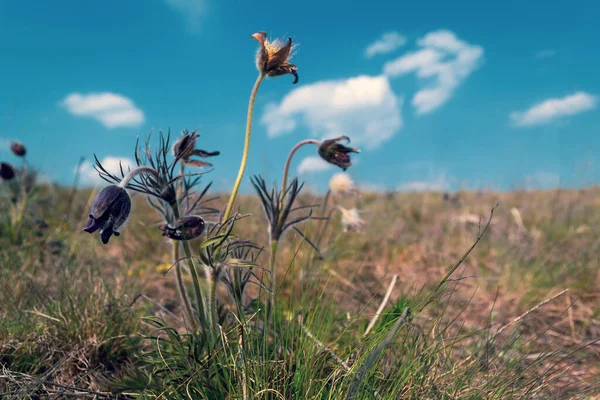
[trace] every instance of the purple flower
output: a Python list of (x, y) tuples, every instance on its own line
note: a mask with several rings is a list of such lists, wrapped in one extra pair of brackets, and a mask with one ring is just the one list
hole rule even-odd
[(174, 224), (161, 225), (159, 228), (163, 233), (163, 235), (173, 240), (190, 240), (199, 237), (204, 232), (205, 226), (205, 222), (201, 217), (195, 216), (189, 216), (178, 219)]
[(0, 177), (4, 180), (10, 180), (14, 178), (15, 174), (13, 167), (10, 164), (2, 162), (1, 164), (0, 162)]
[(96, 197), (92, 206), (92, 210), (87, 224), (83, 231), (90, 233), (100, 230), (102, 242), (106, 245), (112, 235), (118, 236), (121, 234), (117, 231), (126, 221), (131, 209), (131, 200), (126, 190), (120, 186), (110, 185), (101, 190)]
[(355, 148), (351, 148), (338, 143), (343, 140), (348, 142), (351, 140), (346, 136), (341, 136), (336, 138), (322, 141), (318, 149), (318, 155), (324, 160), (339, 167), (344, 171), (351, 166), (351, 161), (349, 153), (359, 153), (360, 151)]
[(213, 166), (210, 163), (196, 159), (190, 157), (195, 156), (205, 158), (219, 155), (220, 151), (215, 151), (211, 152), (199, 149), (195, 149), (195, 145), (199, 135), (195, 131), (191, 133), (184, 131), (184, 135), (174, 144), (173, 149), (174, 156), (184, 164), (189, 166), (196, 167)]
[(12, 142), (10, 147), (12, 152), (17, 156), (22, 157), (26, 156), (26, 150), (25, 146), (21, 143), (17, 141), (13, 142)]

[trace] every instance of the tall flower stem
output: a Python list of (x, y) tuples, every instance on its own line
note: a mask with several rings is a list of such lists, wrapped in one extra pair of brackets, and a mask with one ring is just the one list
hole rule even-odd
[[(188, 261), (188, 266), (192, 280), (196, 302), (196, 306), (199, 316), (200, 322), (203, 327), (208, 326), (211, 330), (212, 326), (209, 315), (210, 315), (210, 311), (205, 308), (210, 307), (207, 303), (200, 285), (200, 280), (192, 257), (192, 253), (189, 244), (187, 240), (182, 240), (183, 248)], [(177, 190), (177, 202), (172, 207), (174, 218), (179, 219), (181, 216), (179, 205), (182, 196), (183, 186), (182, 188), (183, 183), (179, 183)], [(180, 166), (180, 174), (183, 178), (185, 172), (183, 163)], [(179, 264), (177, 265), (179, 273), (181, 276), (181, 268)], [(185, 293), (185, 286), (183, 286), (183, 293)], [(192, 320), (195, 320), (195, 316), (192, 316)], [(174, 241), (178, 245), (178, 241)], [(211, 338), (212, 336), (212, 329), (211, 331)], [(189, 302), (189, 296), (188, 298), (188, 304)]]
[(143, 167), (138, 167), (131, 171), (125, 176), (123, 178), (118, 185), (122, 188), (126, 188), (127, 184), (136, 176), (140, 174), (144, 174), (144, 173), (153, 175), (157, 178), (160, 178), (160, 174), (155, 170), (153, 168), (147, 167), (141, 166)]
[(177, 290), (179, 293), (183, 306), (185, 316), (194, 332), (198, 332), (198, 324), (186, 289), (183, 277), (181, 265), (177, 261), (179, 258), (179, 242), (174, 240), (172, 241), (173, 249), (173, 253), (172, 258), (174, 263), (178, 263), (175, 267), (175, 278)]
[(225, 221), (230, 217), (235, 199), (237, 195), (244, 173), (247, 162), (250, 144), (252, 123), (254, 106), (256, 95), (264, 76), (264, 75), (261, 71), (255, 83), (250, 96), (248, 108), (247, 121), (246, 127), (244, 148), (241, 161), (239, 172), (228, 203), (222, 220)]
[(276, 259), (278, 247), (278, 240), (272, 240), (271, 238), (270, 243), (271, 247), (270, 262), (270, 282), (271, 292), (269, 298), (267, 312), (267, 321), (270, 315), (272, 315), (274, 307), (276, 291), (276, 286), (277, 282), (276, 277)]
[(284, 170), (282, 182), (282, 191), (281, 206), (282, 208), (285, 195), (285, 190), (286, 190), (289, 171), (291, 161), (294, 155), (301, 147), (305, 145), (310, 144), (320, 145), (319, 141), (312, 139), (307, 139), (301, 141), (294, 146), (291, 150), (287, 158)]

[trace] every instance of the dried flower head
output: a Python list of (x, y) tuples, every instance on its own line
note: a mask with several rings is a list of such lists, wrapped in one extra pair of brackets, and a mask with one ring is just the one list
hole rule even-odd
[(126, 190), (120, 186), (114, 185), (110, 185), (100, 191), (94, 200), (88, 222), (86, 227), (82, 229), (90, 234), (100, 229), (102, 242), (107, 245), (111, 235), (120, 236), (118, 230), (126, 221), (129, 215), (131, 208), (131, 200)]
[(329, 188), (334, 194), (347, 195), (353, 195), (359, 192), (355, 184), (351, 178), (349, 174), (341, 172), (333, 175), (329, 182)]
[(15, 172), (13, 168), (10, 164), (3, 162), (1, 163), (0, 164), (0, 177), (4, 180), (9, 181), (7, 180), (12, 180), (15, 176)]
[(165, 224), (158, 227), (163, 233), (163, 235), (173, 240), (190, 240), (199, 237), (204, 232), (205, 226), (205, 222), (200, 216), (187, 216), (177, 220), (174, 224)]
[(210, 152), (203, 150), (195, 149), (196, 140), (200, 137), (195, 131), (190, 133), (183, 131), (183, 136), (173, 145), (173, 152), (176, 159), (182, 163), (189, 166), (195, 167), (212, 166), (210, 163), (203, 161), (190, 158), (194, 156), (205, 158), (220, 155), (219, 151)]
[(363, 219), (361, 218), (357, 209), (356, 208), (348, 209), (338, 206), (338, 208), (342, 214), (342, 223), (344, 232), (353, 231), (357, 232), (361, 231), (365, 223)]
[(358, 153), (361, 151), (356, 148), (351, 148), (338, 143), (343, 140), (349, 143), (350, 141), (349, 137), (345, 136), (341, 136), (336, 138), (322, 141), (318, 149), (318, 153), (322, 159), (341, 168), (345, 171), (349, 167), (352, 165), (349, 153)]
[(12, 142), (10, 146), (11, 150), (16, 156), (23, 157), (26, 155), (26, 150), (25, 146), (21, 143), (17, 141), (13, 142)]
[(259, 42), (260, 47), (256, 57), (256, 65), (260, 72), (268, 76), (273, 77), (288, 74), (294, 75), (293, 85), (298, 82), (297, 66), (289, 62), (293, 56), (292, 52), (293, 46), (291, 37), (285, 42), (277, 39), (271, 42), (268, 40), (266, 32), (260, 31), (250, 36)]

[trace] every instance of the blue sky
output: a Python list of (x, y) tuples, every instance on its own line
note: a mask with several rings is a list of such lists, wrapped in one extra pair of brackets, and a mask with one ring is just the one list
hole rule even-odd
[[(81, 155), (91, 160), (93, 153), (113, 164), (116, 159), (131, 159), (135, 137), (170, 128), (175, 133), (200, 126), (200, 148), (221, 151), (210, 177), (219, 189), (228, 190), (236, 175), (242, 148), (248, 96), (257, 74), (254, 59), (258, 43), (249, 36), (262, 29), (275, 38), (291, 36), (298, 45), (294, 61), (301, 80), (294, 86), (290, 75), (266, 80), (258, 93), (248, 173), (263, 173), (268, 180), (279, 179), (287, 153), (296, 142), (310, 136), (318, 139), (346, 133), (362, 151), (349, 173), (359, 184), (369, 188), (412, 190), (472, 188), (577, 187), (600, 183), (599, 80), (600, 53), (593, 50), (600, 35), (600, 2), (506, 1), (494, 4), (480, 1), (422, 1), (418, 2), (376, 1), (351, 5), (348, 1), (254, 2), (204, 0), (129, 0), (90, 2), (67, 0), (53, 2), (0, 0), (1, 70), (0, 115), (0, 159), (17, 163), (6, 147), (11, 140), (20, 140), (28, 147), (28, 161), (41, 169), (45, 177), (68, 185)], [(314, 148), (306, 148), (297, 153), (293, 168), (312, 187), (323, 190), (332, 174), (338, 171), (315, 160)], [(82, 174), (88, 185), (97, 182), (87, 163)]]

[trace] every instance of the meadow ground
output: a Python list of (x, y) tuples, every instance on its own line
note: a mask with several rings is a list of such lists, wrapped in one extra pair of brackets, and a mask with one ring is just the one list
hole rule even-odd
[[(97, 236), (83, 233), (94, 192), (40, 185), (37, 195), (30, 201), (17, 233), (9, 225), (9, 208), (3, 208), (4, 223), (0, 240), (0, 389), (2, 398), (363, 398), (486, 398), (598, 398), (600, 391), (600, 200), (600, 188), (540, 191), (431, 193), (365, 193), (352, 197), (329, 196), (326, 215), (332, 204), (358, 208), (365, 223), (361, 232), (343, 232), (339, 212), (332, 211), (330, 221), (314, 220), (301, 224), (305, 236), (320, 249), (320, 255), (298, 234), (290, 230), (281, 242), (278, 265), (279, 293), (273, 333), (266, 344), (252, 335), (262, 329), (257, 317), (259, 288), (255, 284), (245, 292), (249, 318), (240, 332), (250, 338), (241, 351), (237, 342), (238, 328), (222, 329), (219, 350), (207, 354), (197, 338), (185, 334), (169, 256), (172, 247), (158, 229), (157, 220), (142, 195), (133, 196), (132, 220), (119, 237), (102, 246)], [(237, 202), (241, 214), (252, 214), (236, 223), (236, 234), (267, 248), (266, 222), (257, 199), (243, 195)], [(477, 245), (442, 286), (437, 285), (482, 233), (495, 205), (492, 221)], [(221, 285), (219, 316), (231, 309), (225, 288)], [(324, 198), (305, 194), (298, 201), (303, 204), (324, 203)], [(367, 334), (366, 329), (381, 305), (381, 313)], [(262, 252), (256, 264), (266, 265), (268, 251)], [(212, 204), (217, 208), (225, 206), (222, 197)]]

